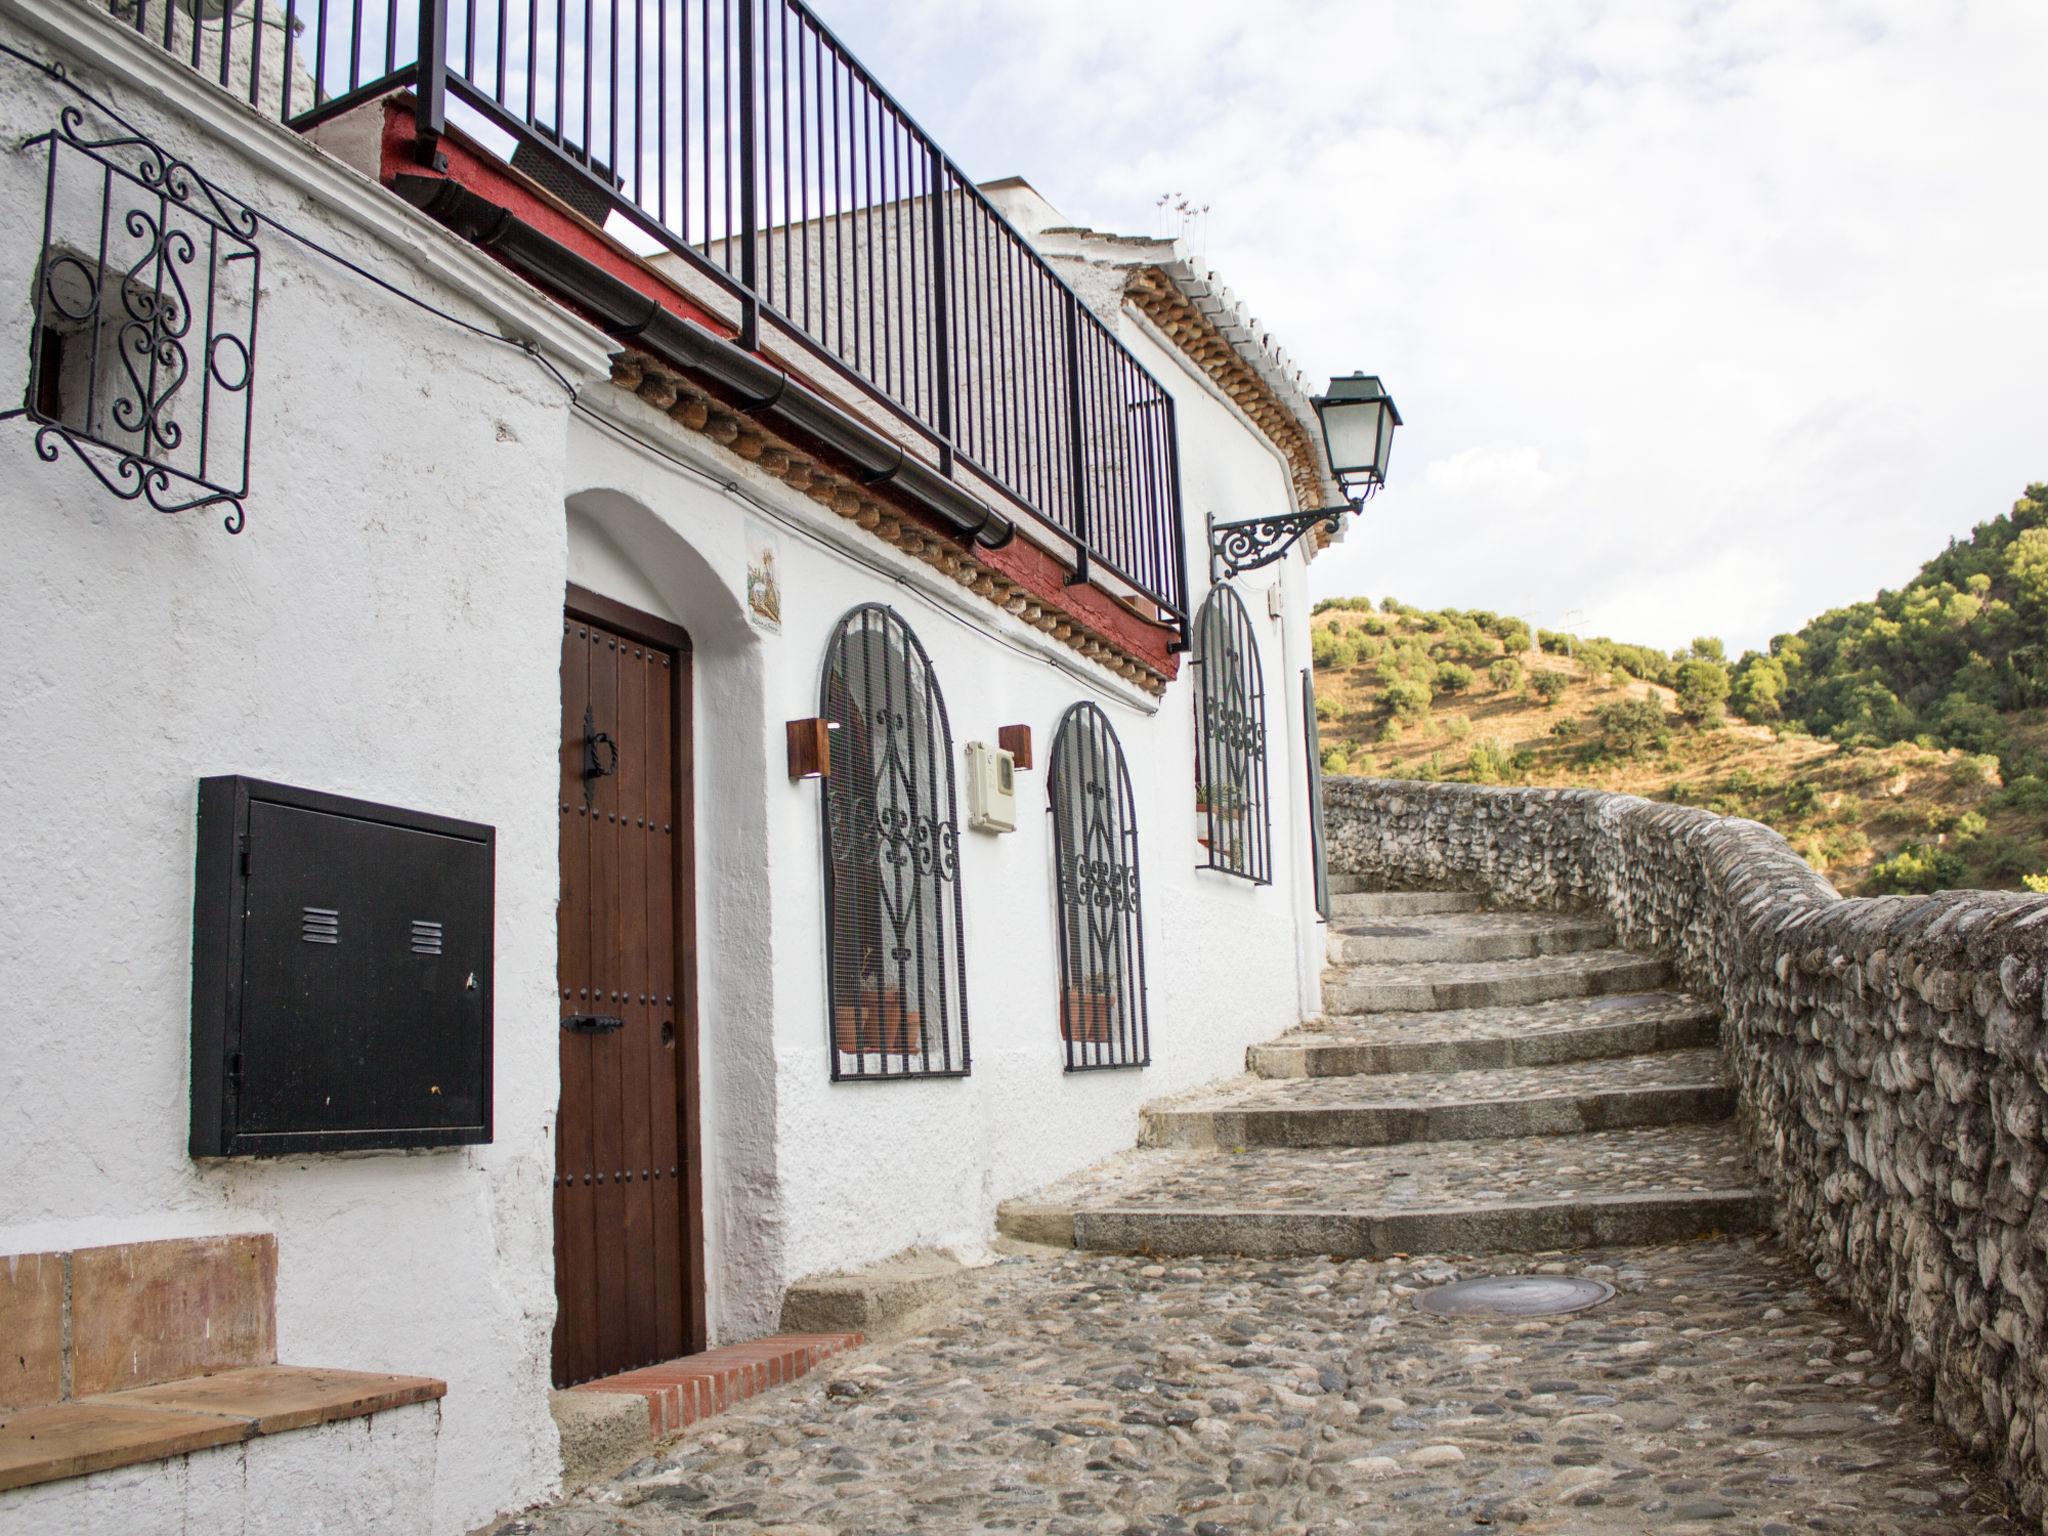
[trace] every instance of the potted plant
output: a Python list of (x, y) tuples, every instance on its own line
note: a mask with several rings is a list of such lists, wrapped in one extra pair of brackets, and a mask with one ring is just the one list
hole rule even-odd
[(844, 1053), (902, 1055), (922, 1049), (921, 1015), (916, 1008), (907, 1006), (901, 988), (865, 978), (859, 984), (851, 1000), (838, 1002), (834, 1009), (835, 1048)]
[(1199, 814), (1222, 820), (1233, 820), (1241, 817), (1245, 808), (1245, 796), (1242, 787), (1228, 781), (1197, 785), (1196, 809)]
[(1113, 979), (1098, 973), (1080, 985), (1067, 987), (1062, 994), (1061, 1021), (1062, 1039), (1068, 1042), (1106, 1044), (1113, 1039), (1118, 1012), (1118, 997)]

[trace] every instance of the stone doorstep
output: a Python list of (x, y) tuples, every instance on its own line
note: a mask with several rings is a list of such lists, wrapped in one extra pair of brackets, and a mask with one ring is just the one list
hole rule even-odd
[(1413, 1072), (1444, 1072), (1556, 1065), (1716, 1045), (1721, 1035), (1718, 1017), (1703, 1009), (1693, 1015), (1518, 1034), (1431, 1037), (1418, 1029), (1415, 1038), (1370, 1040), (1297, 1036), (1289, 1043), (1270, 1043), (1247, 1048), (1247, 1068), (1255, 1075), (1268, 1079), (1395, 1075)]
[(578, 1384), (560, 1397), (577, 1393), (640, 1397), (646, 1403), (649, 1445), (762, 1392), (792, 1382), (829, 1358), (863, 1343), (860, 1333), (777, 1334)]
[(904, 1336), (918, 1330), (935, 1315), (967, 1298), (977, 1271), (942, 1253), (911, 1251), (849, 1273), (818, 1275), (793, 1283), (785, 1293), (780, 1323), (785, 1332), (810, 1334), (857, 1333), (870, 1342)]
[(442, 1398), (446, 1383), (431, 1378), (264, 1364), (29, 1408), (0, 1417), (0, 1491), (156, 1460)]

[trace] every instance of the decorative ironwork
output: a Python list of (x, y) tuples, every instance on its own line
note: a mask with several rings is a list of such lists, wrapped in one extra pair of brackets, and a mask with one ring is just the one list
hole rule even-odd
[(1124, 755), (1110, 722), (1098, 706), (1084, 701), (1071, 707), (1062, 719), (1052, 747), (1048, 786), (1056, 873), (1060, 964), (1060, 1029), (1067, 1071), (1146, 1066), (1150, 1060), (1136, 806)]
[(1271, 825), (1264, 680), (1256, 634), (1245, 606), (1232, 587), (1216, 586), (1204, 602), (1194, 625), (1197, 811), (1206, 867), (1266, 885), (1272, 880)]
[(1302, 668), (1302, 706), (1309, 802), (1309, 812), (1315, 904), (1322, 921), (1329, 922), (1333, 911), (1325, 835), (1324, 796), (1317, 709), (1312, 669)]
[(1335, 506), (1265, 518), (1217, 524), (1212, 515), (1207, 520), (1211, 581), (1215, 584), (1279, 560), (1301, 539), (1319, 527), (1333, 535), (1339, 531), (1346, 515), (1357, 513), (1379, 487), (1369, 483), (1355, 499)]
[(600, 223), (608, 209), (728, 295), (743, 345), (805, 351), (897, 417), (944, 473), (1009, 495), (1070, 545), (1074, 580), (1141, 597), (1184, 634), (1190, 612), (1172, 396), (803, 0), (667, 0), (628, 6), (542, 0), (104, 0), (114, 16), (266, 114), (303, 130), (403, 87), (412, 90), (421, 159), (432, 163), (451, 100), (513, 138), (517, 164)]
[(83, 112), (66, 106), (58, 127), (28, 142), (49, 152), (42, 248), (36, 277), (28, 392), (22, 408), (0, 414), (36, 422), (35, 452), (54, 463), (67, 446), (113, 495), (170, 513), (223, 504), (227, 531), (240, 533), (245, 519), (260, 271), (255, 212), (140, 134), (95, 140), (82, 134)]
[(821, 782), (831, 1066), (834, 1081), (965, 1075), (970, 1067), (952, 741), (945, 706), (926, 651), (900, 615), (887, 606), (869, 603), (846, 614), (827, 645), (821, 712), (832, 730), (831, 769)]

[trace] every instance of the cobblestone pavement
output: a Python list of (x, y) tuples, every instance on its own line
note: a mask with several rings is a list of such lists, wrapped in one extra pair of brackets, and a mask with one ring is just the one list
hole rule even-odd
[[(977, 1301), (916, 1338), (857, 1350), (804, 1381), (716, 1418), (618, 1480), (496, 1527), (498, 1536), (675, 1536), (699, 1532), (853, 1536), (996, 1531), (1211, 1536), (1521, 1532), (1902, 1536), (2013, 1533), (1997, 1486), (1957, 1454), (1848, 1316), (1820, 1295), (1802, 1265), (1762, 1241), (1738, 1240), (1545, 1256), (1328, 1261), (1181, 1260), (1088, 1256), (1008, 1261), (981, 1274)], [(1465, 1275), (1560, 1270), (1607, 1279), (1619, 1294), (1592, 1311), (1547, 1319), (1441, 1318), (1416, 1308), (1417, 1290)]]
[(1214, 1086), (1152, 1103), (1150, 1109), (1168, 1111), (1199, 1107), (1220, 1109), (1309, 1108), (1368, 1104), (1429, 1104), (1571, 1096), (1617, 1089), (1725, 1084), (1729, 1076), (1719, 1048), (1695, 1048), (1556, 1065), (1430, 1073), (1406, 1073), (1307, 1079), (1241, 1078), (1220, 1089)]
[(1035, 1203), (1096, 1207), (1246, 1206), (1267, 1209), (1330, 1210), (1369, 1206), (1388, 1210), (1677, 1190), (1725, 1190), (1747, 1188), (1751, 1179), (1731, 1125), (1724, 1122), (1584, 1134), (1359, 1148), (1262, 1148), (1239, 1154), (1143, 1148), (1060, 1181), (1030, 1197)]
[(1687, 1019), (1702, 1013), (1704, 1005), (1683, 993), (1659, 992), (1563, 1000), (1517, 1006), (1471, 1008), (1447, 1012), (1420, 1010), (1330, 1016), (1269, 1042), (1276, 1046), (1311, 1046), (1391, 1043), (1416, 1039), (1450, 1040), (1551, 1033), (1627, 1023)]

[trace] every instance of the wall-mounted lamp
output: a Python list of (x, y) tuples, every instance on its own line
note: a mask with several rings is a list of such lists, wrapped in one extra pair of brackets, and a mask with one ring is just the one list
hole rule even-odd
[(830, 733), (837, 728), (837, 723), (818, 717), (787, 720), (786, 727), (789, 777), (793, 780), (827, 778), (830, 773)]
[(1332, 380), (1326, 394), (1311, 400), (1320, 421), (1330, 470), (1350, 500), (1339, 505), (1275, 517), (1218, 524), (1209, 518), (1211, 583), (1277, 561), (1312, 529), (1320, 526), (1335, 534), (1346, 513), (1354, 513), (1384, 484), (1394, 430), (1402, 424), (1400, 413), (1378, 377), (1356, 373)]
[(1014, 770), (1029, 770), (1033, 767), (1031, 729), (1027, 724), (999, 726), (998, 735), (998, 746), (1012, 755)]

